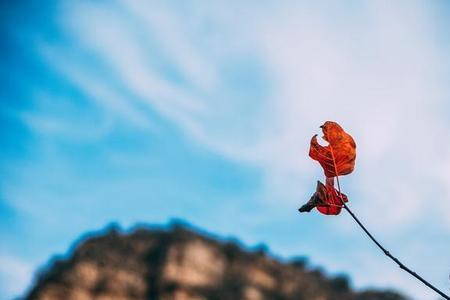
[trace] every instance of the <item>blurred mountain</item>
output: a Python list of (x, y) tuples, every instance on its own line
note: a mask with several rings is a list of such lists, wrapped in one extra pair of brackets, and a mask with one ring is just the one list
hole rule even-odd
[(247, 250), (237, 242), (220, 240), (179, 225), (168, 229), (140, 228), (128, 233), (123, 233), (116, 229), (111, 229), (100, 235), (90, 237), (79, 243), (69, 258), (54, 260), (47, 269), (43, 271), (25, 299), (56, 300), (105, 300), (109, 299), (126, 300), (138, 299), (191, 300), (212, 299), (235, 300), (239, 299), (256, 300), (270, 299), (285, 300), (402, 300), (406, 298), (392, 291), (380, 291), (372, 290), (357, 292), (352, 290), (346, 276), (328, 277), (319, 270), (308, 267), (304, 260), (299, 259), (288, 262), (282, 262), (267, 254), (263, 246), (255, 250)]

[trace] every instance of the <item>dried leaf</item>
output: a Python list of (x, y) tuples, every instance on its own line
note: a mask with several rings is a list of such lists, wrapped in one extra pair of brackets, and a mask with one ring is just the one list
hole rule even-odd
[(324, 135), (323, 139), (328, 142), (328, 146), (321, 146), (317, 141), (317, 135), (314, 135), (311, 140), (309, 155), (311, 158), (319, 162), (322, 167), (327, 178), (350, 174), (353, 170), (355, 165), (356, 151), (356, 145), (352, 137), (343, 130), (341, 126), (336, 123), (331, 121), (327, 121), (321, 127)]
[(321, 182), (317, 180), (317, 185), (316, 190), (308, 202), (299, 209), (300, 212), (309, 212), (315, 207), (322, 213), (328, 215), (337, 215), (340, 213), (342, 206), (342, 201), (348, 202), (348, 199), (346, 195), (341, 193), (341, 194), (330, 184), (325, 185)]
[(309, 156), (320, 163), (325, 173), (326, 181), (325, 185), (318, 181), (316, 190), (309, 201), (298, 210), (301, 212), (309, 212), (315, 207), (322, 213), (328, 215), (338, 215), (344, 205), (348, 200), (346, 196), (334, 188), (334, 178), (343, 175), (349, 174), (354, 170), (356, 155), (356, 145), (352, 137), (342, 129), (340, 125), (335, 122), (327, 121), (321, 126), (323, 133), (323, 139), (329, 143), (325, 146), (320, 145), (317, 140), (317, 135), (314, 135), (311, 140), (310, 147)]

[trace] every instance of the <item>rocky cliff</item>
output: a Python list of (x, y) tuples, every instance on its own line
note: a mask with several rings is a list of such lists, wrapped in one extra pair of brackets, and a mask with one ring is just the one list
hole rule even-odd
[(301, 261), (281, 262), (273, 258), (262, 250), (251, 251), (243, 249), (238, 243), (221, 241), (180, 226), (175, 226), (166, 230), (160, 229), (140, 228), (128, 233), (123, 233), (113, 229), (79, 243), (69, 258), (56, 260), (40, 275), (36, 283), (25, 299), (56, 300), (92, 300), (120, 299), (125, 300), (139, 299), (190, 300), (212, 299), (235, 300), (239, 299), (256, 300), (270, 299), (283, 300), (400, 300), (407, 299), (396, 293), (388, 291), (372, 291), (356, 292), (351, 289), (345, 277), (328, 278), (322, 272), (308, 268)]

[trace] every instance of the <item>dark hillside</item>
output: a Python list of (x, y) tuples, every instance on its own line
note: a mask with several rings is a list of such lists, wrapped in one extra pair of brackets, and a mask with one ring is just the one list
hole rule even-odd
[(351, 289), (345, 277), (328, 278), (321, 271), (307, 269), (302, 262), (283, 263), (260, 251), (252, 252), (244, 249), (236, 243), (219, 241), (179, 226), (168, 230), (146, 229), (142, 228), (129, 233), (121, 233), (115, 230), (111, 230), (101, 236), (91, 237), (78, 245), (69, 259), (56, 261), (42, 274), (34, 287), (25, 299), (54, 300), (58, 299), (101, 300), (112, 299), (131, 300), (146, 299), (187, 300), (215, 299), (232, 300), (240, 299), (257, 300), (269, 299), (282, 300), (405, 300), (404, 296), (388, 291), (372, 291), (356, 292)]

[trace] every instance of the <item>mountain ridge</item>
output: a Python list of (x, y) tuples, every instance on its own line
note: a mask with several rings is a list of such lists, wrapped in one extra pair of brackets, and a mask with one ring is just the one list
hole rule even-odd
[(177, 222), (168, 227), (139, 225), (128, 231), (123, 231), (117, 226), (109, 226), (104, 230), (86, 235), (73, 244), (72, 249), (67, 256), (54, 258), (40, 273), (34, 285), (23, 299), (38, 300), (54, 300), (58, 299), (81, 300), (90, 299), (105, 300), (109, 299), (126, 300), (136, 299), (191, 300), (215, 299), (226, 300), (238, 299), (251, 300), (373, 300), (406, 300), (407, 298), (394, 291), (380, 290), (353, 291), (346, 276), (327, 277), (320, 269), (308, 268), (304, 259), (296, 259), (289, 261), (283, 261), (268, 252), (265, 246), (247, 247), (235, 239), (224, 239), (180, 222)]

